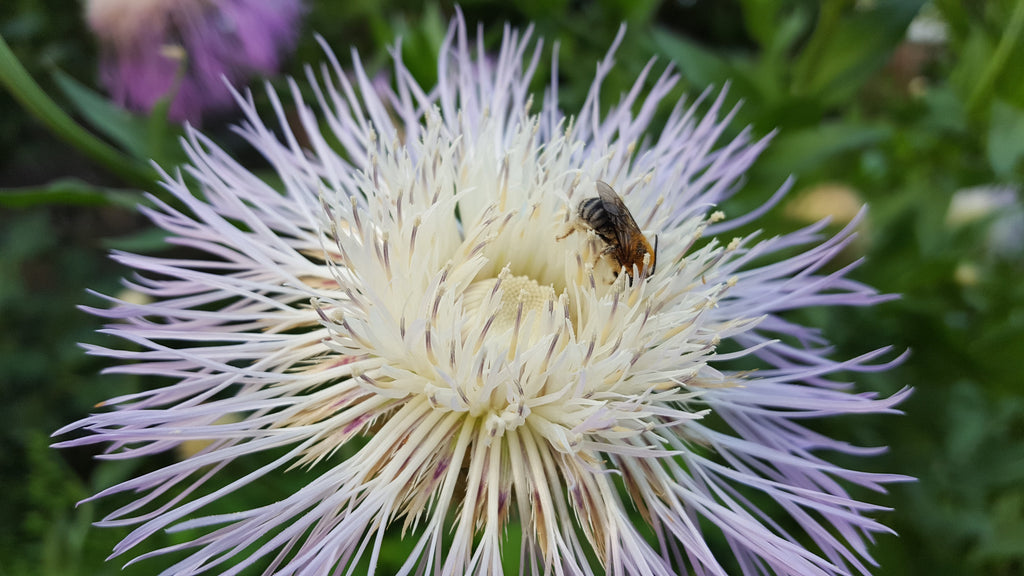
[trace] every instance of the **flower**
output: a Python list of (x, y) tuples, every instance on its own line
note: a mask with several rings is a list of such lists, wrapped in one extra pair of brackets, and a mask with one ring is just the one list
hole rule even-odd
[[(801, 424), (804, 419), (892, 411), (908, 390), (883, 399), (828, 378), (834, 373), (885, 370), (887, 347), (847, 360), (832, 360), (823, 335), (782, 315), (788, 310), (831, 305), (868, 306), (889, 298), (824, 266), (852, 239), (854, 221), (834, 237), (823, 236), (824, 222), (775, 238), (726, 236), (771, 208), (788, 186), (755, 212), (729, 219), (713, 208), (739, 189), (744, 172), (768, 143), (745, 132), (719, 145), (732, 113), (723, 113), (725, 95), (676, 104), (659, 134), (650, 124), (679, 78), (669, 68), (649, 84), (653, 61), (616, 105), (604, 113), (597, 97), (622, 33), (616, 38), (581, 109), (568, 117), (558, 108), (557, 59), (538, 112), (527, 89), (542, 52), (530, 33), (507, 29), (497, 57), (482, 61), (482, 35), (472, 43), (460, 15), (443, 43), (435, 89), (418, 86), (395, 51), (394, 85), (381, 92), (356, 61), (349, 76), (332, 55), (320, 78), (310, 71), (315, 107), (293, 90), (307, 147), (301, 147), (275, 94), (273, 131), (248, 97), (239, 97), (247, 121), (239, 130), (271, 163), (283, 190), (276, 190), (196, 131), (189, 131), (187, 175), (165, 174), (165, 185), (181, 206), (159, 203), (147, 213), (176, 243), (200, 255), (180, 259), (116, 253), (117, 260), (141, 273), (130, 285), (154, 301), (89, 310), (114, 322), (106, 331), (130, 342), (123, 350), (88, 346), (90, 352), (127, 362), (117, 371), (168, 377), (168, 385), (112, 399), (102, 411), (57, 432), (85, 432), (58, 445), (110, 444), (105, 459), (139, 458), (195, 440), (214, 441), (189, 458), (118, 484), (96, 495), (141, 494), (98, 524), (137, 526), (114, 550), (120, 555), (161, 529), (195, 534), (152, 554), (191, 551), (164, 574), (188, 574), (263, 561), (266, 573), (315, 575), (376, 569), (386, 532), (410, 541), (411, 554), (389, 569), (401, 574), (501, 574), (503, 559), (518, 559), (522, 573), (723, 574), (738, 567), (743, 573), (820, 574), (868, 573), (870, 536), (887, 529), (866, 515), (880, 508), (849, 496), (852, 484), (878, 490), (902, 476), (848, 470), (821, 458), (821, 450), (860, 455), (878, 452), (831, 439)], [(613, 187), (657, 251), (624, 268), (608, 250), (607, 241), (577, 215), (580, 202), (596, 197), (599, 180)], [(203, 511), (216, 500), (286, 470), (305, 479), (300, 488), (255, 508), (221, 515)], [(224, 467), (238, 460), (258, 463), (244, 476), (228, 476)], [(508, 531), (521, 531), (521, 550), (509, 551)]]
[(985, 236), (984, 244), (986, 255), (995, 259), (1012, 261), (1017, 260), (1024, 252), (1024, 208), (1018, 199), (1018, 188), (1011, 185), (1000, 185), (992, 184), (958, 190), (951, 198), (946, 217), (946, 225), (954, 231), (969, 226), (975, 226), (982, 222)]
[(947, 226), (954, 229), (972, 224), (1000, 214), (1011, 212), (1018, 204), (1017, 189), (1012, 186), (987, 185), (958, 190), (952, 197), (947, 210), (946, 219)]
[(87, 0), (85, 18), (101, 44), (100, 77), (116, 102), (129, 108), (149, 112), (162, 98), (173, 97), (168, 114), (172, 120), (198, 122), (204, 112), (229, 108), (233, 103), (232, 93), (224, 81), (241, 82), (254, 73), (271, 73), (276, 72), (282, 55), (294, 46), (303, 9), (302, 0)]

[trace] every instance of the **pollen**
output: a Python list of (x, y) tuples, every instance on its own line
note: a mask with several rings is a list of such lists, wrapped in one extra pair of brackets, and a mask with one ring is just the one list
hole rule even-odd
[(470, 316), (476, 316), (485, 322), (489, 317), (494, 316), (491, 328), (495, 333), (501, 333), (522, 323), (530, 313), (540, 314), (549, 308), (549, 303), (557, 299), (554, 289), (551, 285), (542, 285), (531, 277), (510, 274), (506, 269), (495, 278), (488, 278), (474, 282), (465, 290), (463, 302), (465, 312)]

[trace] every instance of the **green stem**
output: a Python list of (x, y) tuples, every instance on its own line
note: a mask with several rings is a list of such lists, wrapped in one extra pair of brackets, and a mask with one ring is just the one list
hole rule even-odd
[(0, 35), (0, 82), (29, 113), (44, 124), (55, 134), (130, 184), (146, 188), (151, 187), (156, 177), (155, 170), (127, 156), (83, 128), (58, 106), (33, 79), (17, 59), (4, 39)]
[(1024, 29), (1024, 1), (1018, 1), (998, 45), (981, 78), (968, 99), (968, 110), (973, 111), (984, 102), (989, 100), (997, 79), (1003, 70), (1010, 56)]
[(823, 50), (835, 33), (845, 11), (851, 3), (846, 0), (833, 0), (820, 5), (818, 18), (813, 32), (807, 43), (795, 72), (792, 87), (793, 94), (803, 94), (807, 92), (813, 75), (820, 65)]

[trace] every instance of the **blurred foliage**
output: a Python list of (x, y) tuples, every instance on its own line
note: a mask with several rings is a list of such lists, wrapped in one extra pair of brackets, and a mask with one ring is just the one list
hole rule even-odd
[[(912, 354), (900, 369), (858, 378), (862, 386), (888, 395), (907, 385), (917, 388), (900, 416), (853, 418), (821, 424), (829, 433), (867, 445), (889, 445), (889, 453), (870, 460), (851, 460), (847, 465), (916, 476), (918, 482), (898, 485), (882, 501), (895, 509), (881, 516), (900, 536), (881, 538), (875, 550), (879, 574), (981, 574), (1001, 576), (1024, 575), (1024, 299), (1022, 235), (996, 235), (1013, 215), (1003, 210), (961, 227), (952, 225), (946, 212), (956, 191), (981, 186), (1021, 186), (1024, 170), (1024, 3), (1018, 0), (683, 0), (518, 1), (468, 0), (460, 5), (469, 22), (483, 22), (487, 39), (498, 42), (504, 21), (520, 28), (535, 22), (536, 34), (559, 45), (561, 104), (570, 111), (582, 103), (595, 67), (624, 20), (629, 26), (606, 86), (606, 103), (627, 89), (650, 58), (674, 62), (684, 79), (679, 95), (727, 85), (730, 102), (742, 103), (734, 130), (749, 124), (762, 136), (778, 128), (773, 144), (749, 175), (746, 190), (725, 209), (738, 212), (758, 205), (792, 173), (800, 176), (789, 206), (828, 190), (868, 201), (872, 211), (849, 258), (867, 257), (854, 277), (902, 299), (868, 310), (805, 310), (835, 342), (838, 356), (851, 356), (887, 343)], [(144, 251), (159, 250), (162, 240), (132, 208), (144, 190), (159, 194), (156, 184), (134, 181), (50, 133), (0, 92), (0, 384), (4, 430), (1, 436), (0, 575), (153, 574), (162, 560), (147, 561), (121, 572), (119, 561), (102, 561), (125, 530), (88, 528), (114, 506), (104, 501), (73, 507), (75, 501), (159, 462), (97, 463), (89, 450), (53, 451), (47, 447), (50, 432), (84, 415), (100, 400), (147, 385), (132, 378), (97, 375), (102, 366), (74, 345), (80, 341), (99, 342), (98, 321), (73, 308), (77, 303), (97, 303), (84, 289), (116, 294), (119, 271), (103, 253), (113, 245)], [(110, 105), (96, 84), (96, 49), (81, 21), (81, 4), (75, 0), (5, 0), (0, 32), (30, 76), (58, 105), (53, 111), (78, 121), (97, 146), (142, 165), (151, 158), (168, 168), (181, 161), (178, 127), (167, 123), (162, 109), (143, 116)], [(307, 23), (348, 63), (347, 45), (356, 48), (371, 74), (388, 71), (387, 47), (400, 35), (404, 62), (426, 86), (436, 79), (436, 53), (455, 5), (398, 1), (311, 2)], [(257, 160), (229, 130), (230, 116), (209, 119), (203, 130), (247, 162)], [(760, 224), (770, 231), (793, 229), (808, 214), (782, 206)], [(288, 72), (302, 76), (301, 63), (323, 61), (322, 48), (306, 33)], [(551, 75), (544, 65), (535, 79), (538, 90)], [(387, 541), (399, 558), (406, 543)], [(226, 510), (247, 505), (238, 500), (224, 503)]]

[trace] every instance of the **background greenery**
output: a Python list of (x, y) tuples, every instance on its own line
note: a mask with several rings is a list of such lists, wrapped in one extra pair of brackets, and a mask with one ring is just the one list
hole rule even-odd
[[(905, 386), (916, 387), (901, 416), (854, 417), (821, 423), (823, 430), (860, 444), (890, 446), (886, 455), (846, 465), (915, 476), (918, 482), (896, 485), (887, 496), (863, 495), (895, 509), (878, 515), (900, 534), (877, 541), (878, 574), (1024, 574), (1024, 300), (1021, 205), (957, 226), (946, 215), (955, 192), (975, 186), (1017, 186), (1024, 180), (1024, 2), (1011, 0), (824, 0), (601, 0), (464, 1), (468, 21), (484, 23), (495, 41), (502, 23), (535, 23), (540, 36), (560, 42), (562, 99), (568, 111), (579, 105), (595, 68), (623, 20), (629, 24), (604, 101), (623, 91), (651, 56), (678, 64), (688, 94), (730, 82), (729, 98), (743, 103), (734, 128), (750, 124), (759, 135), (780, 130), (732, 209), (760, 204), (791, 172), (799, 177), (792, 196), (761, 224), (771, 230), (793, 229), (811, 214), (837, 211), (852, 198), (870, 203), (871, 215), (849, 257), (868, 257), (853, 277), (903, 298), (869, 310), (815, 310), (802, 312), (837, 343), (836, 356), (849, 357), (888, 343), (913, 353), (899, 369), (859, 379), (862, 388), (890, 394)], [(50, 432), (88, 413), (97, 401), (150, 384), (127, 376), (98, 376), (105, 363), (86, 357), (76, 342), (103, 342), (98, 321), (74, 308), (78, 304), (99, 304), (85, 289), (116, 294), (121, 271), (104, 254), (112, 247), (159, 252), (163, 241), (132, 208), (142, 189), (156, 191), (147, 158), (169, 167), (181, 159), (174, 139), (179, 129), (160, 118), (126, 114), (106, 104), (96, 88), (96, 47), (82, 23), (80, 4), (74, 0), (4, 0), (0, 32), (29, 74), (85, 129), (71, 145), (17, 105), (10, 92), (0, 92), (0, 480), (0, 576), (121, 573), (121, 560), (103, 561), (125, 530), (89, 528), (114, 502), (74, 504), (105, 486), (163, 463), (154, 460), (116, 464), (95, 462), (89, 449), (58, 451), (48, 448)], [(402, 35), (405, 62), (423, 82), (432, 82), (438, 46), (454, 6), (450, 3), (357, 0), (342, 2), (311, 1), (307, 32), (318, 31), (345, 61), (353, 44), (372, 70), (384, 69), (388, 44)], [(231, 116), (209, 119), (203, 129), (258, 168), (260, 163), (228, 132)], [(311, 33), (305, 33), (288, 72), (301, 74), (301, 63), (323, 60)], [(914, 17), (945, 30), (944, 37), (918, 40), (906, 33)], [(156, 574), (165, 559), (133, 565), (124, 574)], [(262, 485), (266, 494), (288, 486)], [(241, 496), (225, 508), (246, 506)]]

